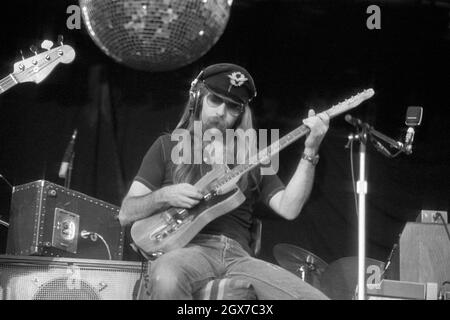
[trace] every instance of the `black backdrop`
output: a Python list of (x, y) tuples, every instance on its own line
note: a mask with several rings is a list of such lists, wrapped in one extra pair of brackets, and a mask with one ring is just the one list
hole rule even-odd
[[(233, 62), (245, 66), (254, 76), (259, 94), (253, 105), (259, 128), (279, 128), (282, 134), (300, 124), (310, 105), (321, 110), (365, 88), (373, 87), (377, 95), (351, 113), (393, 138), (400, 138), (405, 132), (404, 118), (408, 105), (424, 106), (424, 120), (416, 135), (413, 154), (388, 160), (369, 146), (367, 157), (369, 187), (367, 213), (367, 256), (384, 262), (405, 223), (414, 220), (422, 209), (449, 210), (449, 145), (446, 128), (449, 104), (450, 47), (449, 8), (421, 5), (416, 1), (402, 1), (400, 6), (381, 2), (381, 30), (367, 30), (366, 25), (368, 3), (361, 1), (342, 1), (340, 5), (317, 1), (235, 1), (227, 28), (217, 44), (203, 57), (194, 63), (174, 71), (155, 73), (137, 71), (118, 64), (106, 56), (97, 48), (84, 30), (68, 30), (66, 8), (77, 1), (27, 1), (2, 7), (0, 43), (0, 77), (9, 74), (21, 48), (29, 56), (28, 46), (46, 39), (55, 40), (58, 34), (64, 34), (66, 43), (74, 47), (77, 55), (72, 65), (60, 65), (42, 84), (23, 83), (0, 96), (0, 172), (16, 185), (42, 179), (64, 184), (57, 176), (61, 159), (74, 128), (79, 129), (71, 188), (97, 198), (119, 205), (137, 171), (144, 153), (159, 134), (174, 127), (186, 99), (190, 82), (205, 65), (218, 62)], [(329, 263), (344, 256), (357, 256), (357, 221), (352, 190), (349, 150), (344, 148), (349, 133), (353, 130), (341, 117), (334, 119), (323, 143), (313, 192), (300, 217), (292, 222), (282, 220), (263, 206), (257, 207), (264, 224), (261, 258), (274, 262), (272, 247), (278, 243), (290, 243), (312, 251)], [(286, 183), (295, 169), (303, 144), (302, 140), (281, 153), (279, 175)], [(0, 182), (0, 215), (8, 221), (10, 190), (6, 183)], [(5, 251), (6, 229), (0, 230), (1, 252)], [(128, 248), (125, 253), (126, 259), (136, 259)], [(359, 162), (355, 151), (355, 166)]]

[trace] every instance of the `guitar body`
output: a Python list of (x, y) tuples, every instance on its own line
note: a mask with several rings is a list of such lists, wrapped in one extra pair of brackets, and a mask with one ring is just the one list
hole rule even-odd
[[(245, 197), (241, 190), (235, 186), (222, 193), (215, 195), (208, 199), (203, 200), (193, 208), (189, 209), (183, 209), (171, 208), (163, 212), (155, 214), (147, 218), (137, 221), (132, 225), (131, 232), (132, 239), (137, 247), (148, 255), (156, 257), (162, 254), (185, 246), (209, 223), (215, 219), (235, 209), (245, 201)], [(206, 193), (215, 188), (214, 182), (226, 172), (226, 167), (218, 167), (209, 172), (198, 181), (195, 186)], [(175, 220), (179, 220), (179, 222), (169, 220), (171, 216)]]

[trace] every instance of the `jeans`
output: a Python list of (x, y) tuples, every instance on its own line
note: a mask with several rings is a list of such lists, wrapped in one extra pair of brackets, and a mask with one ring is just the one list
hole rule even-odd
[(245, 279), (253, 285), (258, 299), (288, 300), (293, 299), (328, 299), (324, 294), (292, 273), (278, 266), (250, 256), (241, 246), (238, 242), (222, 235), (214, 235), (198, 234), (186, 247), (167, 252), (155, 260), (151, 265), (148, 277), (150, 284), (148, 292), (150, 299), (181, 300), (192, 299), (192, 294), (204, 286), (211, 280), (217, 278), (226, 278)]

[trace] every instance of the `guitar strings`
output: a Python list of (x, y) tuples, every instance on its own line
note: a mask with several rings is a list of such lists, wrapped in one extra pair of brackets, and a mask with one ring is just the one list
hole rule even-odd
[(10, 88), (16, 83), (14, 79), (11, 78), (11, 75), (8, 75), (8, 76), (0, 80), (0, 87), (2, 87), (2, 90), (5, 91)]
[[(267, 150), (267, 154), (270, 154), (273, 146), (277, 146), (275, 149), (277, 153), (292, 143), (305, 134), (309, 131), (308, 126), (303, 125), (293, 130), (285, 136), (276, 142), (272, 144), (268, 147), (264, 149)], [(263, 159), (260, 161), (254, 160), (247, 164), (241, 164), (232, 169), (232, 170), (217, 182), (216, 190), (229, 181), (238, 176), (245, 173), (258, 166), (259, 166), (264, 158), (260, 155), (264, 150), (258, 152), (257, 158), (258, 157)]]

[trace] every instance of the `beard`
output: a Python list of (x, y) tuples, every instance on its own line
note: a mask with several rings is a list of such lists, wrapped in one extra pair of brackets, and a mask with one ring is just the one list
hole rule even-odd
[(224, 135), (226, 130), (227, 126), (223, 118), (219, 117), (209, 117), (203, 125), (203, 132), (210, 129), (216, 129), (223, 133)]

